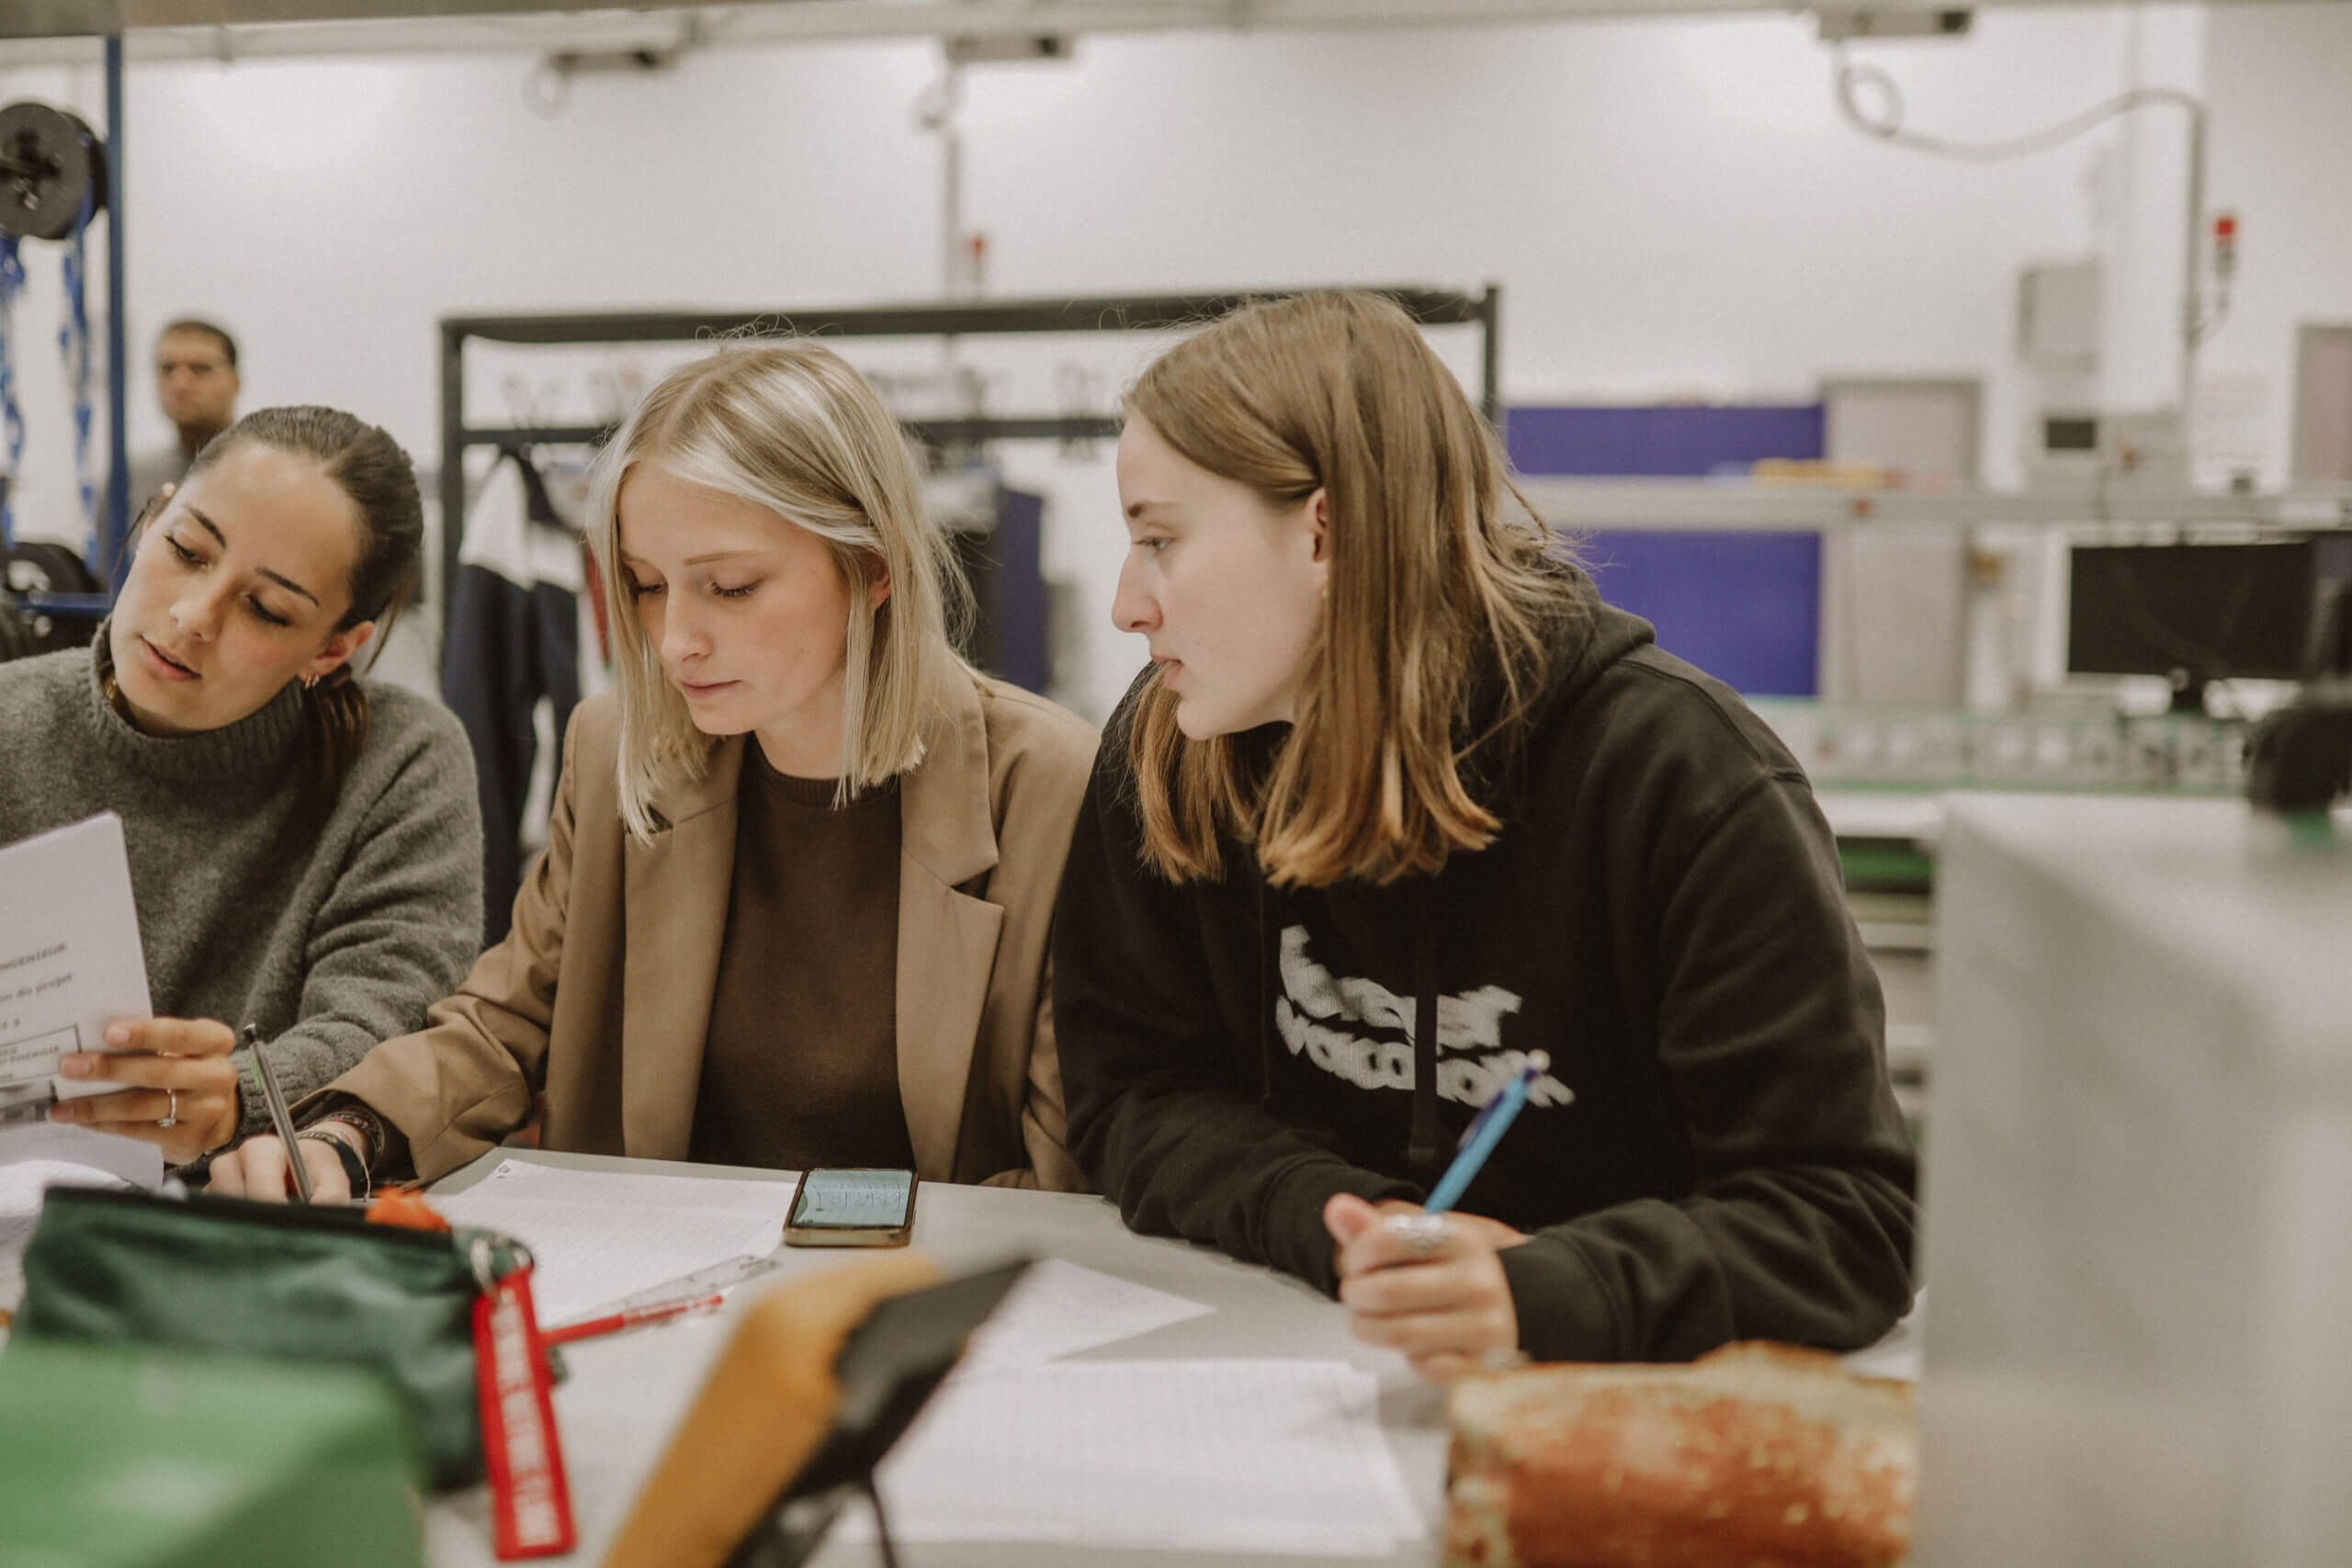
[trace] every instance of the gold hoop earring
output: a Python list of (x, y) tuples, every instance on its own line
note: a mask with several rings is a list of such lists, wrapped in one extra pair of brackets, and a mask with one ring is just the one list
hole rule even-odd
[(315, 675), (306, 675), (301, 678), (300, 682), (306, 692), (314, 692), (318, 684), (319, 678)]

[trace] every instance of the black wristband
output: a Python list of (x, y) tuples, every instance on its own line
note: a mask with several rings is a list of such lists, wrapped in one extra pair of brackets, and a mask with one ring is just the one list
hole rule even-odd
[(341, 1121), (361, 1139), (360, 1156), (366, 1168), (372, 1171), (379, 1165), (387, 1151), (390, 1135), (385, 1121), (363, 1101), (351, 1096), (330, 1091), (303, 1125), (302, 1131), (322, 1126), (329, 1121)]
[(325, 1143), (334, 1150), (344, 1168), (354, 1202), (364, 1201), (370, 1196), (372, 1187), (367, 1164), (357, 1151), (346, 1141), (322, 1128), (312, 1128), (297, 1134), (297, 1141), (314, 1141)]

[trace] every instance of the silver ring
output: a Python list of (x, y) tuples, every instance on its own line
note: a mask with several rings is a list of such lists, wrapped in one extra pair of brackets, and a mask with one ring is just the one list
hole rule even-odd
[(167, 1089), (166, 1092), (169, 1099), (167, 1112), (164, 1117), (157, 1119), (155, 1125), (161, 1129), (168, 1129), (176, 1125), (178, 1121), (176, 1111), (176, 1090)]
[(1433, 1256), (1445, 1248), (1454, 1239), (1455, 1228), (1447, 1215), (1422, 1213), (1392, 1213), (1384, 1221), (1389, 1233), (1414, 1252), (1423, 1257)]

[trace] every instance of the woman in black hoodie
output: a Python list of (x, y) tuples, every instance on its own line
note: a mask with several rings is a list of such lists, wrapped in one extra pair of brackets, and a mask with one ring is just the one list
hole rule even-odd
[[(1398, 1348), (1434, 1379), (1527, 1353), (1544, 1359), (1683, 1359), (1746, 1337), (1849, 1348), (1880, 1337), (1909, 1305), (1915, 1156), (1884, 1071), (1881, 993), (1844, 902), (1833, 842), (1795, 761), (1731, 690), (1654, 647), (1648, 626), (1605, 604), (1516, 500), (1497, 441), (1401, 310), (1373, 296), (1329, 292), (1247, 308), (1192, 336), (1151, 367), (1130, 393), (1117, 469), (1131, 544), (1113, 615), (1153, 657), (1108, 728), (1065, 874), (1055, 943), (1056, 1018), (1075, 1155), (1136, 1229), (1193, 1238), (1337, 1291), (1363, 1338)], [(1476, 1110), (1539, 1049), (1551, 1056), (1520, 1119), (1440, 1235), (1408, 1222)]]

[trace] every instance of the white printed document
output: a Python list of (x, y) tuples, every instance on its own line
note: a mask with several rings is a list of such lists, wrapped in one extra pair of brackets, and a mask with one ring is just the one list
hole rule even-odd
[[(949, 1381), (880, 1466), (877, 1480), (895, 1539), (928, 1542), (1036, 1542), (1167, 1551), (1366, 1557), (1387, 1556), (1427, 1533), (1377, 1420), (1377, 1379), (1342, 1361), (1262, 1359), (1068, 1362)], [(865, 1515), (853, 1511), (835, 1528), (848, 1538), (871, 1536)]]
[(59, 1075), (60, 1057), (69, 1053), (104, 1049), (104, 1030), (112, 1022), (153, 1016), (120, 819), (109, 813), (0, 849), (0, 1166), (31, 1158), (85, 1165), (151, 1187), (162, 1179), (162, 1154), (151, 1144), (50, 1122), (46, 1111), (54, 1100), (113, 1091), (116, 1086), (65, 1079)]
[(430, 1201), (452, 1224), (497, 1230), (526, 1244), (536, 1262), (533, 1285), (536, 1315), (542, 1325), (554, 1325), (629, 1295), (741, 1257), (764, 1255), (781, 1245), (782, 1221), (794, 1190), (790, 1183), (575, 1171), (531, 1161), (506, 1159), (474, 1187)]

